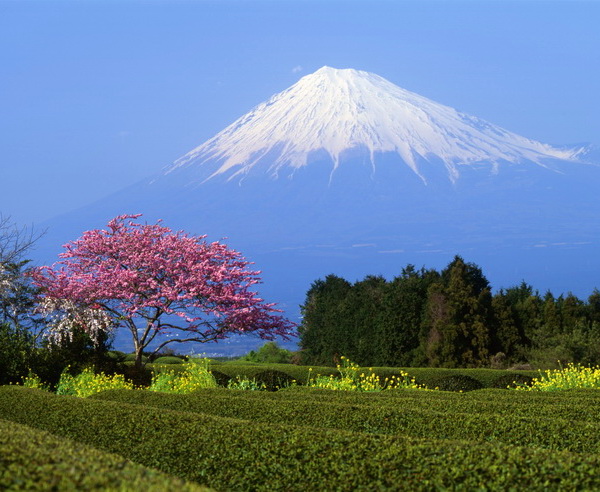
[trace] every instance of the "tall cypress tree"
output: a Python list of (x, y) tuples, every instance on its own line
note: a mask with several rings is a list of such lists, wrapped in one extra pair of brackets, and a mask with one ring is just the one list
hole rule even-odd
[(492, 297), (493, 322), (492, 345), (491, 353), (504, 353), (507, 361), (519, 362), (522, 358), (523, 348), (523, 338), (519, 328), (518, 319), (515, 310), (511, 304), (504, 290), (501, 290)]
[(448, 367), (473, 367), (488, 365), (492, 341), (490, 327), (492, 320), (491, 295), (489, 284), (479, 267), (471, 263), (466, 263), (459, 255), (442, 272), (441, 282), (432, 285), (428, 294), (428, 332), (426, 352), (432, 365), (442, 365)]
[(378, 331), (377, 320), (381, 312), (387, 281), (381, 276), (367, 275), (364, 279), (353, 284), (342, 304), (342, 309), (338, 322), (343, 341), (339, 346), (339, 355), (345, 355), (361, 365), (368, 366), (374, 365)]
[(351, 284), (344, 279), (335, 275), (329, 275), (323, 280), (319, 279), (313, 283), (307, 293), (305, 303), (300, 307), (303, 318), (298, 330), (300, 338), (299, 344), (302, 351), (302, 362), (308, 364), (320, 364), (331, 365), (335, 355), (339, 353), (340, 347), (344, 342), (344, 334), (340, 328), (340, 315), (343, 303), (351, 288)]
[(403, 269), (401, 274), (386, 285), (385, 292), (380, 312), (376, 320), (377, 330), (374, 365), (383, 366), (400, 366), (419, 365), (425, 363), (420, 346), (420, 328), (424, 318), (427, 299), (427, 292), (430, 285), (440, 277), (437, 271), (424, 269), (416, 270), (414, 266), (409, 264)]

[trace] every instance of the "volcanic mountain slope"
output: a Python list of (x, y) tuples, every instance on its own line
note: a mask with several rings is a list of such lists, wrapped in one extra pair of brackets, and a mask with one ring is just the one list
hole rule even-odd
[[(560, 148), (534, 141), (405, 90), (376, 75), (362, 71), (324, 67), (250, 111), (209, 140), (165, 168), (163, 173), (133, 190), (126, 200), (141, 206), (134, 209), (179, 218), (182, 226), (193, 226), (219, 237), (225, 236), (254, 253), (290, 248), (314, 248), (321, 244), (344, 249), (356, 244), (375, 244), (379, 250), (456, 248), (479, 242), (539, 242), (545, 235), (549, 241), (563, 241), (562, 233), (573, 228), (573, 207), (591, 220), (589, 202), (595, 200), (598, 167), (584, 163), (587, 147)], [(542, 215), (553, 221), (553, 228), (549, 227)]]
[[(459, 179), (461, 167), (481, 163), (497, 166), (501, 163), (522, 163), (527, 161), (542, 165), (550, 159), (574, 160), (583, 149), (559, 149), (520, 136), (484, 121), (405, 90), (374, 74), (350, 69), (341, 70), (325, 67), (305, 77), (296, 84), (259, 105), (212, 138), (178, 160), (166, 170), (167, 174), (187, 168), (197, 170), (204, 181), (225, 174), (229, 180), (243, 177), (260, 169), (273, 179), (282, 176), (291, 177), (299, 169), (325, 156), (330, 158), (332, 175), (343, 162), (359, 155), (366, 157), (375, 172), (376, 154), (394, 154), (427, 184), (420, 161), (439, 162), (452, 181)], [(266, 169), (261, 169), (261, 161)]]
[(161, 217), (171, 228), (209, 234), (210, 239), (228, 238), (228, 243), (250, 257), (265, 273), (265, 296), (296, 312), (311, 281), (332, 272), (351, 278), (369, 273), (396, 274), (408, 263), (442, 266), (459, 252), (468, 260), (481, 262), (501, 286), (505, 279), (536, 281), (536, 273), (543, 288), (555, 288), (573, 269), (600, 277), (600, 262), (593, 253), (600, 237), (600, 201), (598, 197), (600, 167), (591, 162), (594, 150), (588, 147), (556, 147), (534, 141), (405, 90), (376, 75), (358, 70), (323, 67), (257, 107), (153, 177), (89, 206), (53, 220), (40, 252), (56, 254), (59, 245), (80, 235), (83, 230), (104, 225), (113, 216), (124, 213), (142, 213), (150, 223)]

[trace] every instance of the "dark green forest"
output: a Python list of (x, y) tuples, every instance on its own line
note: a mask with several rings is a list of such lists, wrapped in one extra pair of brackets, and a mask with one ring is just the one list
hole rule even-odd
[(570, 293), (556, 297), (550, 291), (542, 295), (526, 283), (492, 293), (492, 289), (481, 268), (457, 256), (442, 271), (406, 266), (399, 276), (390, 281), (380, 276), (368, 276), (353, 284), (335, 274), (313, 282), (307, 293), (302, 310), (303, 319), (299, 330), (302, 363), (307, 364), (332, 365), (342, 354), (363, 366), (426, 367), (489, 367), (500, 368), (528, 364), (534, 367), (546, 368), (570, 362), (592, 365), (600, 363), (600, 292), (596, 288), (586, 301)]

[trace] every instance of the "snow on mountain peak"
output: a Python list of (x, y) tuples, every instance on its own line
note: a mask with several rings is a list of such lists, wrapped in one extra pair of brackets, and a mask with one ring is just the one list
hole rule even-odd
[(337, 69), (325, 66), (311, 74), (303, 77), (297, 83), (260, 104), (209, 140), (174, 162), (166, 173), (182, 168), (212, 163), (209, 178), (228, 172), (230, 179), (247, 174), (257, 162), (267, 155), (272, 159), (268, 173), (276, 177), (283, 167), (299, 168), (308, 165), (314, 152), (325, 151), (333, 162), (332, 173), (344, 160), (344, 153), (351, 150), (366, 151), (374, 167), (377, 153), (396, 153), (415, 173), (423, 178), (419, 170), (419, 160), (441, 160), (452, 181), (459, 176), (459, 166), (487, 162), (491, 163), (531, 161), (543, 165), (545, 159), (575, 160), (581, 149), (560, 149), (517, 135), (485, 121), (458, 111), (401, 88), (375, 74), (352, 69)]

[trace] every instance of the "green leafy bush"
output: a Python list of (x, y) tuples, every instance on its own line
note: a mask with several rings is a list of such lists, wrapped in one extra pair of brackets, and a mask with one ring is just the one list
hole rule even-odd
[[(499, 370), (484, 368), (470, 369), (427, 368), (415, 367), (373, 367), (372, 369), (381, 382), (398, 376), (400, 372), (408, 374), (409, 379), (415, 379), (415, 384), (431, 388), (435, 387), (434, 383), (444, 377), (459, 374), (469, 376), (477, 380), (485, 387), (492, 387), (495, 380), (506, 374), (507, 370)], [(272, 369), (284, 372), (296, 380), (299, 385), (306, 385), (309, 378), (314, 378), (317, 373), (322, 376), (341, 375), (335, 367), (317, 366), (299, 366), (291, 364), (273, 364), (243, 363), (238, 361), (218, 362), (210, 362), (210, 368), (218, 370), (232, 377), (239, 376), (253, 378), (258, 372)], [(513, 371), (517, 373), (533, 377), (538, 376), (538, 371)]]
[(170, 371), (164, 371), (154, 374), (149, 390), (161, 392), (186, 394), (205, 388), (215, 388), (217, 384), (216, 380), (209, 370), (207, 360), (203, 363), (196, 361), (193, 363), (185, 363), (183, 371), (176, 372)]
[(153, 362), (153, 364), (181, 364), (185, 362), (181, 359), (181, 358), (173, 356), (164, 356), (156, 358)]
[(78, 490), (109, 490), (120, 491), (149, 490), (157, 492), (168, 491), (209, 491), (199, 486), (134, 463), (118, 455), (105, 452), (63, 437), (57, 437), (47, 432), (4, 420), (0, 420), (0, 489), (6, 491), (37, 490), (42, 491), (55, 490), (59, 491)]
[(263, 391), (267, 390), (266, 385), (262, 383), (257, 382), (253, 377), (252, 379), (245, 377), (241, 376), (237, 376), (229, 380), (227, 387), (230, 390), (255, 391)]
[(285, 372), (274, 370), (267, 370), (257, 373), (254, 377), (255, 381), (260, 385), (262, 383), (267, 391), (276, 391), (280, 389), (288, 386), (295, 383), (295, 380)]
[(110, 356), (108, 349), (110, 341), (106, 333), (101, 337), (99, 346), (95, 346), (87, 334), (80, 330), (73, 333), (73, 338), (58, 345), (46, 343), (41, 347), (37, 347), (31, 357), (30, 368), (42, 381), (46, 385), (55, 390), (59, 380), (65, 368), (69, 367), (72, 374), (80, 372), (87, 367), (93, 367), (98, 372), (113, 373), (118, 371), (119, 365), (116, 359)]
[[(198, 412), (262, 422), (276, 422), (351, 430), (362, 430), (367, 427), (374, 432), (410, 434), (419, 437), (438, 434), (459, 439), (478, 439), (482, 432), (493, 436), (495, 440), (514, 443), (552, 442), (559, 449), (570, 444), (560, 444), (560, 425), (573, 420), (595, 424), (600, 423), (600, 410), (596, 394), (574, 392), (562, 393), (558, 399), (547, 393), (519, 393), (496, 389), (465, 393), (412, 390), (377, 392), (344, 392), (295, 386), (287, 390), (273, 393), (260, 391), (241, 394), (221, 388), (202, 390), (189, 395), (167, 395), (138, 391), (110, 391), (95, 395), (92, 398)], [(448, 415), (460, 414), (468, 425), (458, 428)], [(551, 421), (557, 419), (558, 423), (543, 423), (532, 433), (528, 427), (537, 425), (538, 420)], [(548, 425), (547, 431), (555, 435), (548, 437), (541, 430)], [(515, 425), (514, 415), (524, 419)], [(589, 429), (581, 434), (589, 435)]]
[(30, 360), (34, 352), (34, 341), (32, 336), (27, 330), (23, 329), (15, 328), (6, 323), (0, 323), (0, 384), (16, 383), (28, 374), (30, 367)]
[[(382, 490), (402, 488), (409, 490), (474, 490), (484, 488), (491, 490), (596, 490), (600, 488), (597, 424), (532, 420), (522, 424), (521, 440), (533, 435), (549, 440), (548, 449), (469, 441), (411, 438), (400, 435), (376, 435), (317, 427), (263, 423), (211, 416), (204, 414), (154, 408), (147, 405), (65, 397), (19, 387), (1, 387), (0, 392), (0, 417), (46, 430), (108, 452), (116, 452), (129, 459), (220, 490), (312, 490), (317, 483), (322, 490), (373, 490), (374, 485)], [(160, 399), (177, 401), (194, 400), (195, 395), (155, 394)], [(551, 451), (550, 447), (563, 442), (579, 449), (576, 453)], [(264, 397), (260, 392), (237, 393), (238, 399)], [(522, 420), (510, 415), (501, 417), (514, 426)], [(465, 427), (449, 420), (446, 413), (447, 429)], [(493, 430), (501, 419), (497, 416), (487, 423)], [(433, 396), (439, 392), (412, 392)], [(487, 435), (480, 425), (478, 436)], [(131, 391), (135, 395), (152, 393)], [(497, 390), (501, 394), (519, 394)], [(556, 437), (549, 430), (558, 430)]]
[(541, 372), (539, 377), (534, 378), (530, 385), (520, 385), (516, 386), (515, 390), (542, 391), (557, 391), (571, 389), (581, 389), (585, 388), (596, 389), (600, 389), (600, 366), (592, 367), (586, 367), (570, 363), (566, 367), (558, 369)]
[(433, 388), (443, 391), (449, 391), (462, 392), (471, 391), (483, 388), (483, 384), (473, 377), (466, 375), (458, 374), (449, 376), (443, 377), (435, 381), (432, 385)]
[(397, 389), (425, 389), (406, 373), (402, 371), (391, 376), (383, 378), (376, 374), (373, 368), (363, 369), (358, 364), (351, 362), (347, 357), (341, 356), (341, 363), (336, 366), (340, 376), (335, 375), (323, 376), (318, 375), (313, 378), (309, 378), (307, 385), (311, 387), (333, 390), (356, 391), (365, 391), (370, 392)]
[(525, 385), (529, 386), (533, 383), (534, 379), (533, 377), (517, 373), (510, 374), (506, 374), (498, 378), (492, 383), (492, 387), (501, 389), (514, 388), (520, 385)]
[(225, 387), (227, 387), (229, 383), (232, 379), (232, 377), (220, 371), (211, 369), (210, 371), (216, 382), (218, 386)]
[(259, 363), (279, 363), (290, 364), (293, 354), (292, 352), (286, 349), (279, 347), (277, 343), (272, 341), (266, 343), (256, 351), (253, 350), (238, 360)]
[(127, 354), (123, 352), (115, 350), (111, 350), (107, 352), (107, 357), (117, 362), (124, 362), (126, 358)]
[(275, 370), (283, 372), (287, 374), (295, 380), (301, 385), (306, 384), (312, 373), (324, 375), (340, 375), (336, 368), (328, 367), (313, 367), (305, 366), (298, 366), (290, 364), (262, 364), (246, 362), (247, 363), (239, 363), (237, 360), (232, 362), (220, 363), (211, 362), (210, 369), (218, 370), (226, 374), (232, 378), (238, 376), (251, 379), (259, 372), (267, 370)]
[(101, 373), (96, 374), (92, 368), (87, 368), (77, 375), (70, 374), (67, 368), (63, 373), (57, 386), (56, 393), (59, 395), (68, 395), (80, 397), (86, 397), (99, 392), (111, 389), (133, 389), (133, 384), (129, 382), (120, 374), (108, 375)]
[(116, 372), (123, 375), (126, 380), (137, 387), (147, 387), (151, 385), (153, 376), (152, 368), (147, 365), (137, 368), (131, 363), (125, 363), (120, 365)]
[[(136, 354), (134, 353), (128, 353), (130, 354), (126, 354), (124, 360), (126, 362), (135, 362), (136, 358)], [(145, 363), (149, 361), (149, 359), (147, 356), (143, 355), (142, 358), (142, 362)]]
[[(408, 394), (404, 397), (374, 398), (335, 397), (332, 393), (369, 396), (382, 394), (306, 390), (298, 388), (299, 398), (279, 397), (282, 393), (250, 392), (241, 396), (218, 390), (201, 391), (190, 395), (152, 395), (145, 392), (111, 392), (100, 394), (98, 398), (161, 408), (243, 419), (248, 421), (308, 426), (349, 431), (411, 436), (417, 438), (440, 436), (449, 439), (476, 441), (485, 435), (487, 440), (513, 445), (536, 446), (558, 450), (569, 450), (579, 452), (597, 452), (600, 448), (594, 433), (600, 430), (598, 423), (600, 412), (593, 398), (588, 398), (585, 404), (568, 401), (547, 403), (540, 400), (535, 403), (525, 400), (518, 404), (509, 396), (515, 393), (502, 390), (487, 391), (483, 398), (471, 399), (468, 394), (403, 390), (395, 394)], [(418, 393), (436, 398), (417, 398)], [(454, 415), (459, 416), (461, 425), (457, 426)], [(437, 398), (448, 394), (452, 398)]]

